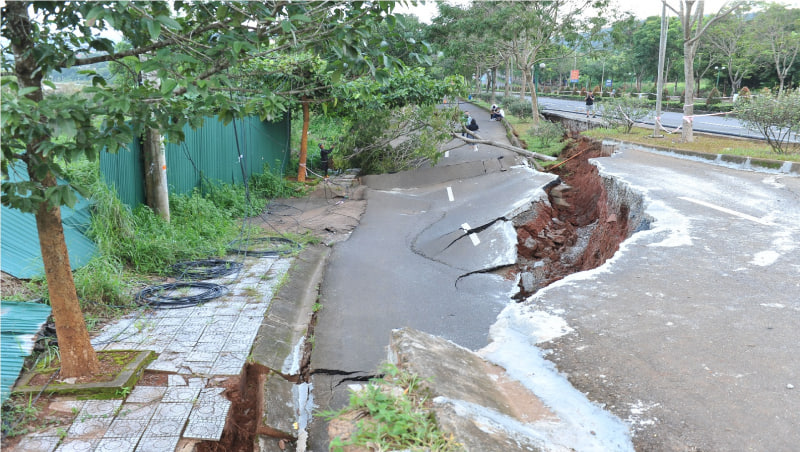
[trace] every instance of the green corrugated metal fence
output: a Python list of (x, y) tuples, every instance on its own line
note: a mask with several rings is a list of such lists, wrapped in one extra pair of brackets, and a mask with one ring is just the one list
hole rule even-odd
[(31, 354), (34, 344), (36, 335), (51, 313), (50, 306), (32, 302), (19, 302), (1, 301), (0, 308), (0, 403), (4, 402), (10, 393), (10, 389), (18, 378), (26, 357)]
[[(16, 209), (2, 206), (0, 226), (0, 251), (2, 257), (1, 270), (19, 279), (30, 279), (44, 274), (43, 266), (35, 218), (33, 213), (24, 213)], [(78, 194), (75, 208), (61, 207), (62, 222), (72, 270), (76, 269), (88, 263), (95, 251), (95, 244), (84, 235), (90, 224), (91, 218), (90, 203)], [(10, 181), (28, 180), (27, 170), (23, 162), (17, 162), (9, 171)], [(64, 180), (58, 180), (58, 184), (66, 184)]]
[[(167, 180), (170, 193), (177, 194), (188, 193), (200, 185), (201, 178), (228, 183), (243, 183), (243, 175), (260, 174), (266, 162), (272, 171), (281, 175), (289, 157), (290, 135), (290, 121), (288, 114), (281, 122), (265, 122), (256, 117), (237, 120), (226, 125), (215, 118), (206, 118), (203, 127), (194, 131), (188, 126), (184, 129), (186, 140), (180, 144), (166, 143)], [(119, 197), (125, 204), (133, 207), (144, 202), (143, 172), (139, 145), (135, 143), (127, 150), (121, 150), (118, 154), (101, 153), (100, 163), (101, 173), (106, 183), (115, 188)]]

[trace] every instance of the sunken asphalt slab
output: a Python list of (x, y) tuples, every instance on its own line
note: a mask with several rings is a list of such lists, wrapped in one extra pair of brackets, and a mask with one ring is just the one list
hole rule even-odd
[(168, 387), (135, 385), (126, 396), (109, 400), (67, 400), (60, 402), (61, 409), (76, 414), (71, 425), (51, 428), (28, 435), (12, 451), (111, 451), (115, 452), (136, 451), (161, 452), (175, 450), (179, 443), (203, 440), (220, 440), (231, 404), (222, 394), (223, 389), (209, 384), (241, 373), (275, 294), (291, 265), (293, 258), (247, 258), (241, 273), (207, 282), (227, 285), (230, 290), (226, 295), (198, 306), (176, 309), (141, 311), (106, 326), (92, 342), (96, 350), (153, 350), (159, 356), (147, 366), (147, 370), (168, 373)]

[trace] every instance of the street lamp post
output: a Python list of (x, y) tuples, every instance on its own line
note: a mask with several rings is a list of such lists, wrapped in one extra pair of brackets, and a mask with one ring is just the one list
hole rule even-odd
[(719, 67), (720, 66), (715, 66), (715, 70), (717, 70), (717, 75), (716, 79), (715, 90), (719, 91), (718, 90), (718, 86), (720, 74), (720, 72), (725, 70), (726, 68), (725, 66)]
[[(538, 75), (540, 75), (536, 73), (536, 68), (534, 65), (534, 83), (537, 96), (538, 94)], [(546, 66), (547, 65), (543, 62), (538, 65), (540, 70), (539, 73), (543, 72), (543, 71)]]

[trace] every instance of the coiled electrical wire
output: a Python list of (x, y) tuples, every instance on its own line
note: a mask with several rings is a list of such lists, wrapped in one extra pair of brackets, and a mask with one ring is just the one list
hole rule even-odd
[[(290, 239), (279, 237), (258, 237), (260, 238), (239, 239), (229, 242), (228, 253), (236, 253), (259, 257), (276, 257), (290, 254), (301, 248), (300, 244)], [(266, 242), (266, 249), (256, 250), (250, 250), (249, 248), (256, 244), (262, 244)], [(245, 249), (238, 248), (243, 244)]]
[[(151, 286), (142, 290), (136, 295), (135, 300), (139, 305), (162, 309), (173, 309), (191, 307), (217, 298), (227, 293), (229, 288), (222, 285), (204, 282), (176, 282), (155, 286)], [(181, 291), (177, 294), (173, 295), (176, 291)], [(187, 292), (191, 294), (186, 295)]]
[(170, 273), (178, 279), (194, 281), (221, 277), (230, 275), (239, 272), (242, 268), (242, 264), (238, 262), (229, 261), (218, 259), (205, 259), (203, 260), (187, 261), (179, 262), (170, 266)]

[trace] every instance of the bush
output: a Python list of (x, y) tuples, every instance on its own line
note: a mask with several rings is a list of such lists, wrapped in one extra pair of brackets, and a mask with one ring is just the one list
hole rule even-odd
[(740, 98), (747, 99), (748, 99), (751, 97), (751, 93), (748, 87), (744, 86), (739, 92), (739, 94)]
[(507, 109), (510, 114), (519, 118), (532, 118), (532, 105), (530, 101), (524, 100), (520, 100), (518, 97), (513, 100), (505, 103)]
[(610, 128), (620, 128), (629, 133), (635, 123), (641, 120), (651, 113), (651, 109), (647, 101), (636, 97), (631, 97), (625, 96), (618, 98), (612, 99), (602, 105), (602, 117), (604, 125)]
[(780, 154), (794, 153), (800, 151), (800, 143), (791, 141), (792, 134), (800, 134), (800, 90), (793, 90), (777, 96), (763, 95), (750, 98), (737, 103), (735, 111), (740, 120), (751, 130), (761, 133), (775, 153)]
[(563, 137), (565, 133), (565, 129), (563, 125), (559, 123), (548, 121), (540, 121), (538, 126), (531, 127), (528, 133), (532, 136), (538, 137), (542, 146), (547, 147), (554, 142), (560, 141)]
[(721, 103), (721, 95), (715, 86), (711, 91), (710, 91), (706, 100), (706, 106), (708, 107)]

